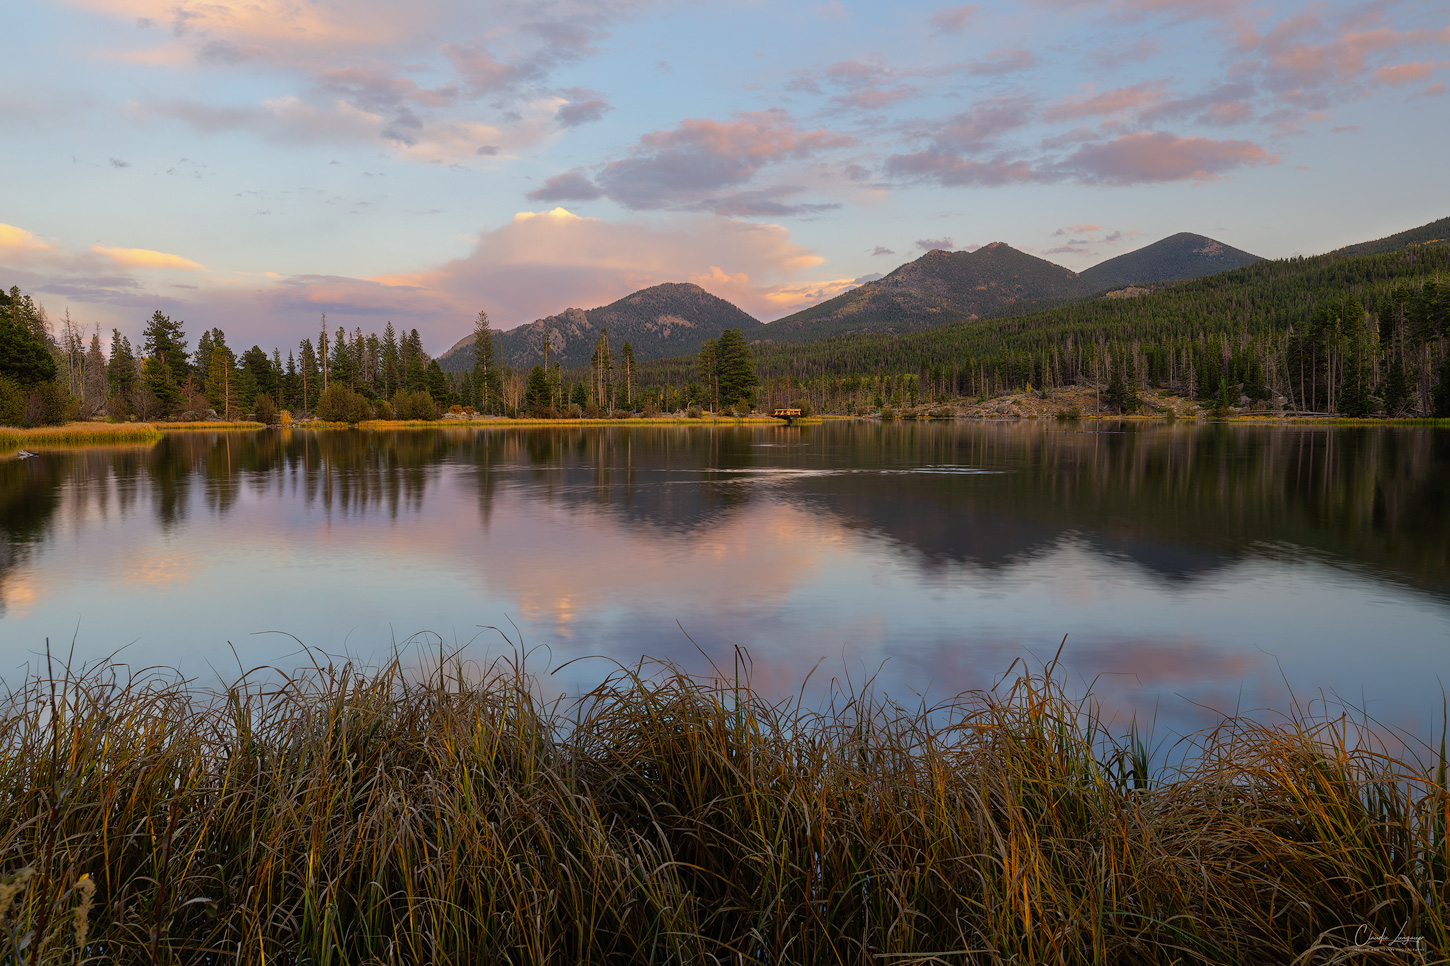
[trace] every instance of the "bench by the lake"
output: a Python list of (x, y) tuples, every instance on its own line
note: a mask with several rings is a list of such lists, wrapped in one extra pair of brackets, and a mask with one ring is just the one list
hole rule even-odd
[(783, 419), (787, 425), (792, 425), (794, 418), (801, 418), (801, 409), (797, 408), (776, 408), (773, 413), (773, 418)]

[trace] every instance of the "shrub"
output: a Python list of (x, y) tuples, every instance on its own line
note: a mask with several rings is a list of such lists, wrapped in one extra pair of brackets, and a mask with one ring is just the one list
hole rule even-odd
[(275, 403), (269, 394), (263, 393), (257, 396), (253, 403), (253, 414), (256, 420), (265, 424), (271, 424), (277, 421), (278, 415), (278, 410)]
[(316, 408), (316, 415), (321, 419), (333, 422), (357, 423), (371, 418), (371, 411), (366, 399), (362, 395), (339, 383), (333, 383), (322, 393)]
[(410, 392), (401, 390), (393, 396), (392, 407), (395, 420), (418, 420), (431, 421), (439, 418), (439, 412), (433, 398), (427, 391), (419, 390)]
[(25, 398), (18, 383), (14, 379), (0, 374), (0, 425), (17, 427), (23, 425), (25, 414)]

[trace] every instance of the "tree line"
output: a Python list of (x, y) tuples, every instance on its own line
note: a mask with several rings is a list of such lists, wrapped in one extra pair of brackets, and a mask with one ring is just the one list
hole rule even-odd
[(0, 424), (22, 425), (93, 416), (163, 418), (211, 408), (222, 416), (268, 418), (281, 409), (331, 420), (438, 418), (443, 410), (542, 417), (596, 417), (622, 412), (737, 411), (790, 405), (810, 411), (858, 414), (1073, 385), (1094, 385), (1117, 407), (1130, 411), (1154, 388), (1225, 406), (1272, 404), (1294, 412), (1450, 418), (1450, 246), (1362, 256), (1332, 255), (1267, 261), (1135, 296), (1097, 298), (1022, 316), (975, 319), (917, 332), (838, 336), (810, 343), (746, 342), (739, 330), (728, 330), (690, 356), (640, 362), (627, 341), (616, 350), (601, 329), (588, 368), (567, 370), (547, 358), (526, 374), (501, 364), (486, 312), (474, 321), (472, 369), (448, 374), (424, 352), (417, 330), (397, 332), (390, 321), (381, 335), (328, 327), (324, 315), (315, 340), (303, 337), (294, 350), (233, 350), (220, 328), (205, 329), (190, 350), (182, 322), (157, 311), (148, 321), (138, 346), (114, 329), (107, 353), (97, 330), (88, 337), (66, 316), (56, 334), (39, 303), (16, 289), (0, 294)]
[[(1123, 408), (1133, 409), (1144, 392), (1157, 388), (1224, 405), (1276, 402), (1296, 412), (1450, 418), (1450, 247), (1440, 246), (1367, 256), (1329, 255), (1262, 262), (1133, 297), (1097, 298), (1026, 315), (977, 319), (915, 332), (843, 335), (808, 343), (754, 343), (759, 406), (804, 405), (815, 410), (854, 414), (1075, 385), (1114, 389)], [(699, 375), (694, 356), (643, 363), (640, 380), (658, 391), (688, 396)]]

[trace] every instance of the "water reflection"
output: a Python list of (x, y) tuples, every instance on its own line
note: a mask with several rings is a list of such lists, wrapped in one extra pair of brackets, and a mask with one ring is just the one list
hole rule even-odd
[(99, 654), (132, 640), (141, 662), (186, 662), (231, 642), (260, 662), (281, 660), (279, 645), (249, 635), (283, 629), (316, 644), (367, 649), (425, 627), (466, 637), (508, 618), (564, 656), (599, 652), (626, 661), (647, 653), (690, 662), (748, 644), (762, 677), (792, 689), (818, 659), (853, 660), (864, 670), (890, 658), (888, 679), (897, 690), (983, 687), (1027, 646), (1049, 655), (1064, 632), (1074, 635), (1069, 661), (1085, 673), (1132, 672), (1098, 686), (1125, 710), (1142, 709), (1175, 692), (1219, 708), (1275, 702), (1287, 675), (1297, 686), (1394, 692), (1396, 676), (1415, 676), (1414, 695), (1388, 698), (1399, 714), (1420, 715), (1444, 658), (1450, 619), (1450, 434), (1432, 430), (1164, 425), (849, 423), (796, 427), (664, 427), (174, 434), (153, 446), (49, 451), (32, 460), (0, 460), (0, 633), (18, 663), (47, 638), (78, 638)]

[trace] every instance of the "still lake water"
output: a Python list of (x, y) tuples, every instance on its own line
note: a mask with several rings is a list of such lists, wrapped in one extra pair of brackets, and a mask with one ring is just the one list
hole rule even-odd
[[(1115, 424), (835, 422), (804, 426), (472, 429), (174, 434), (153, 446), (95, 448), (0, 459), (0, 679), (16, 681), (46, 647), (90, 662), (113, 652), (132, 666), (173, 666), (204, 681), (236, 677), (238, 663), (292, 668), (308, 661), (298, 644), (375, 663), (422, 630), (480, 660), (512, 651), (491, 625), (533, 648), (538, 671), (590, 654), (631, 663), (648, 654), (703, 674), (710, 658), (729, 670), (737, 644), (749, 651), (757, 689), (791, 696), (815, 667), (811, 688), (876, 675), (875, 689), (912, 704), (992, 685), (1018, 656), (1039, 668), (1068, 634), (1062, 662), (1078, 690), (1091, 685), (1121, 725), (1134, 713), (1161, 735), (1210, 725), (1215, 712), (1285, 707), (1289, 687), (1303, 704), (1331, 694), (1416, 735), (1437, 734), (1450, 667), (1450, 432), (1430, 430)], [(565, 692), (589, 687), (610, 670), (599, 660), (573, 663), (546, 683)]]

